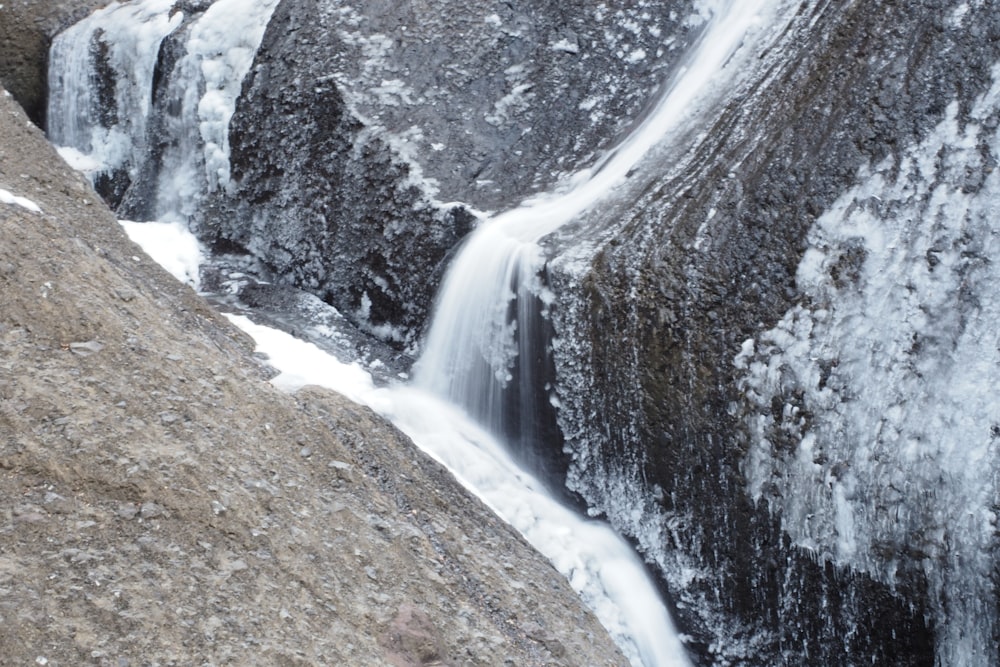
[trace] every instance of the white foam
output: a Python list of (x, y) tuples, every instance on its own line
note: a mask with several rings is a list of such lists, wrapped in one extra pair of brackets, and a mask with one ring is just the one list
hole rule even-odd
[(137, 244), (154, 260), (180, 281), (189, 285), (197, 290), (199, 286), (199, 268), (205, 257), (205, 252), (196, 238), (182, 222), (138, 222), (121, 220), (120, 223), (131, 240)]

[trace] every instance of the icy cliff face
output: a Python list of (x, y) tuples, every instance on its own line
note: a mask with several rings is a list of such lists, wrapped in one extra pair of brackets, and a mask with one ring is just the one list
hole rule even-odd
[(215, 3), (177, 2), (170, 0), (143, 0), (123, 5), (114, 3), (77, 24), (55, 38), (50, 54), (48, 136), (73, 162), (89, 171), (99, 192), (125, 216), (130, 218), (188, 220), (198, 211), (203, 195), (227, 187), (230, 178), (228, 132), (235, 101), (277, 1), (219, 0)]
[(448, 254), (473, 225), (477, 210), (509, 206), (591, 161), (625, 134), (655, 94), (705, 20), (689, 0), (649, 0), (639, 3), (532, 2), (471, 4), (436, 2), (417, 11), (405, 4), (374, 2), (353, 6), (326, 0), (180, 2), (143, 0), (109, 7), (61, 36), (54, 47), (50, 133), (55, 143), (73, 149), (77, 163), (90, 169), (102, 194), (128, 218), (190, 220), (203, 239), (221, 249), (249, 255), (273, 280), (312, 291), (372, 333), (400, 347), (415, 346)]
[(434, 1), (417, 11), (405, 3), (371, 2), (354, 5), (317, 0), (284, 0), (277, 9), (237, 107), (232, 130), (234, 188), (214, 201), (201, 226), (203, 236), (221, 246), (234, 246), (262, 260), (276, 278), (315, 292), (371, 332), (400, 346), (413, 346), (423, 328), (449, 253), (473, 226), (478, 210), (509, 206), (610, 147), (646, 105), (703, 21), (687, 1), (669, 0), (591, 6), (585, 2), (459, 3)]
[(1000, 351), (998, 339), (1000, 269), (993, 260), (1000, 250), (995, 217), (1000, 196), (1000, 176), (995, 169), (1000, 142), (997, 132), (1000, 88), (997, 82), (961, 115), (957, 100), (948, 106), (943, 120), (924, 140), (858, 173), (856, 184), (813, 224), (795, 279), (802, 296), (775, 327), (746, 342), (735, 363), (742, 372), (752, 438), (744, 464), (752, 496), (780, 514), (783, 528), (795, 543), (834, 563), (864, 571), (892, 586), (900, 569), (922, 571), (927, 578), (935, 623), (940, 629), (938, 659), (944, 665), (996, 663), (996, 581), (1000, 419)]
[(997, 16), (982, 3), (917, 3), (904, 9), (862, 2), (802, 5), (785, 41), (775, 47), (755, 84), (738, 92), (688, 152), (664, 163), (663, 175), (620, 215), (591, 214), (593, 226), (612, 225), (616, 232), (566, 254), (549, 266), (556, 295), (556, 355), (562, 423), (573, 460), (569, 483), (598, 511), (635, 538), (678, 593), (679, 616), (707, 636), (706, 659), (723, 664), (908, 664), (987, 665), (997, 663), (996, 428), (997, 344), (995, 330), (994, 212), (995, 208)]

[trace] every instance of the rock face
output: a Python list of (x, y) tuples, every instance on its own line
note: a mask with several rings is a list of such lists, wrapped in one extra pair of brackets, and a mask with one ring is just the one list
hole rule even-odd
[(0, 648), (9, 664), (281, 664), (622, 665), (625, 661), (559, 575), (510, 530), (383, 420), (329, 392), (307, 388), (289, 397), (266, 383), (267, 369), (252, 356), (249, 341), (132, 245), (80, 175), (69, 169), (6, 94), (0, 90), (0, 189), (13, 195), (0, 198), (0, 531)]
[(612, 243), (595, 253), (586, 272), (551, 269), (560, 295), (557, 354), (563, 422), (575, 460), (569, 483), (593, 506), (636, 537), (673, 586), (681, 618), (706, 638), (705, 660), (722, 664), (990, 665), (998, 662), (996, 500), (997, 490), (996, 399), (980, 397), (998, 376), (995, 336), (983, 330), (994, 311), (995, 275), (985, 262), (995, 234), (988, 202), (996, 200), (998, 16), (982, 4), (836, 2), (803, 5), (787, 39), (762, 58), (782, 54), (756, 83), (734, 94), (688, 157), (693, 166), (678, 179), (654, 181), (632, 205)]
[(330, 41), (324, 37), (331, 28), (312, 13), (305, 13), (284, 2), (271, 21), (230, 128), (233, 193), (212, 206), (199, 232), (210, 244), (259, 258), (281, 283), (306, 289), (338, 308), (371, 333), (398, 345), (412, 345), (425, 320), (447, 254), (470, 228), (474, 216), (462, 206), (438, 206), (428, 200), (412, 167), (395, 156), (383, 137), (367, 129), (350, 111), (328, 73)]
[(314, 292), (375, 334), (399, 345), (412, 345), (423, 328), (448, 256), (476, 219), (471, 211), (511, 205), (607, 148), (641, 110), (690, 39), (691, 3), (660, 1), (634, 7), (545, 2), (457, 4), (437, 1), (416, 11), (399, 3), (366, 3), (356, 8), (312, 0), (283, 0), (276, 9), (237, 107), (230, 130), (234, 188), (211, 202), (200, 232), (207, 241), (260, 258), (277, 279)]
[[(988, 3), (776, 2), (791, 26), (760, 54), (752, 74), (707, 110), (688, 144), (637, 170), (614, 205), (595, 211), (549, 243), (559, 418), (570, 458), (568, 486), (635, 541), (662, 574), (700, 658), (707, 664), (993, 665), (1000, 661), (997, 580), (997, 401), (995, 225), (1000, 20)], [(507, 207), (612, 147), (674, 68), (700, 25), (692, 3), (422, 3), (419, 14), (409, 4), (369, 2), (361, 9), (320, 1), (284, 0), (276, 7), (228, 127), (230, 182), (212, 189), (193, 213), (201, 235), (220, 252), (247, 254), (274, 280), (311, 290), (371, 331), (403, 348), (417, 340), (445, 262), (480, 210)], [(388, 661), (455, 656), (454, 634), (435, 637), (433, 604), (413, 593), (370, 613), (381, 641), (342, 649), (382, 651)], [(137, 470), (151, 480), (126, 498), (144, 524), (129, 523), (137, 544), (149, 523), (179, 517), (185, 495), (158, 496), (166, 472)], [(374, 473), (376, 486), (400, 507), (417, 506), (367, 450), (348, 460), (362, 436), (346, 435), (329, 445), (332, 459)], [(187, 22), (160, 50), (152, 90), (162, 94), (184, 52), (182, 37), (210, 3), (185, 3)], [(155, 211), (149, 185), (164, 165), (163, 146), (144, 146), (152, 165), (121, 194), (126, 210)], [(167, 399), (193, 385), (162, 377), (164, 407), (129, 428), (179, 429), (195, 423)], [(86, 332), (67, 331), (70, 359), (81, 365), (119, 348)], [(60, 446), (79, 448), (80, 426), (64, 413), (31, 416)], [(217, 571), (233, 559), (187, 543), (147, 561), (172, 564), (196, 554)], [(347, 430), (326, 400), (306, 392), (296, 407)], [(45, 496), (40, 489), (9, 523), (43, 525)], [(349, 587), (358, 601), (381, 577), (382, 563), (362, 558), (365, 575)], [(261, 514), (225, 546), (255, 552)], [(294, 550), (269, 548), (283, 557), (242, 562), (280, 574)], [(225, 458), (213, 471), (237, 490), (238, 463)], [(139, 458), (120, 437), (111, 462), (127, 458), (123, 476)], [(310, 505), (312, 516), (332, 511), (341, 498)], [(54, 476), (36, 453), (25, 469)], [(169, 97), (160, 95), (157, 114), (171, 122)], [(308, 579), (307, 591), (325, 590), (321, 579)], [(91, 382), (83, 395), (108, 393)], [(551, 635), (520, 626), (528, 638)], [(105, 493), (90, 481), (79, 492)]]

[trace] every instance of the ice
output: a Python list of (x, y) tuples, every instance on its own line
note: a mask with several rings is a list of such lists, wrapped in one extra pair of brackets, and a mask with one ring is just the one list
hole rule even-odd
[(185, 43), (186, 51), (172, 72), (166, 98), (177, 102), (181, 119), (167, 129), (174, 134), (173, 146), (165, 151), (157, 204), (154, 214), (159, 218), (186, 219), (192, 215), (202, 194), (227, 188), (230, 182), (230, 166), (229, 125), (243, 81), (250, 68), (278, 0), (217, 0), (188, 27)]
[[(745, 372), (743, 387), (752, 406), (745, 418), (754, 436), (745, 467), (751, 495), (781, 512), (783, 527), (795, 541), (828, 560), (863, 571), (892, 584), (901, 569), (916, 570), (928, 578), (937, 634), (938, 664), (985, 666), (995, 657), (989, 649), (998, 624), (993, 578), (997, 536), (991, 520), (1000, 484), (994, 472), (1000, 463), (1000, 404), (995, 393), (1000, 383), (1000, 353), (995, 323), (1000, 320), (1000, 266), (992, 260), (1000, 251), (995, 225), (1000, 176), (988, 166), (996, 158), (1000, 135), (988, 118), (1000, 109), (1000, 65), (991, 90), (975, 102), (967, 121), (960, 121), (958, 104), (948, 105), (943, 121), (922, 141), (906, 148), (897, 162), (890, 160), (858, 170), (856, 182), (816, 221), (796, 276), (803, 300), (786, 313), (778, 325), (744, 346), (734, 363)], [(788, 436), (809, 445), (812, 457), (788, 457), (772, 443)], [(771, 412), (775, 398), (791, 407), (781, 416)]]
[[(157, 199), (152, 216), (162, 220), (182, 220), (190, 217), (203, 193), (228, 186), (230, 178), (228, 128), (243, 79), (251, 65), (277, 0), (218, 0), (182, 27), (184, 13), (174, 11), (174, 0), (142, 0), (124, 5), (113, 3), (70, 28), (55, 38), (50, 54), (49, 136), (53, 143), (61, 147), (65, 158), (91, 177), (123, 169), (133, 181), (138, 178), (147, 155), (146, 128), (152, 104), (154, 66), (163, 40), (179, 29), (178, 38), (183, 41), (183, 55), (166, 76), (166, 89), (160, 93), (177, 112), (170, 114), (162, 129), (163, 168), (158, 170)], [(109, 100), (99, 99), (95, 80), (100, 69), (109, 69), (114, 77), (112, 108), (106, 108)]]
[(138, 222), (121, 220), (120, 223), (131, 240), (137, 244), (155, 261), (162, 266), (178, 280), (192, 286), (196, 291), (199, 287), (199, 268), (205, 256), (205, 252), (196, 238), (182, 222)]
[[(47, 116), (49, 138), (56, 145), (74, 149), (100, 167), (88, 169), (93, 175), (125, 168), (134, 177), (141, 158), (141, 148), (133, 145), (130, 137), (143, 137), (151, 103), (151, 84), (154, 66), (161, 41), (179, 26), (184, 16), (179, 12), (170, 15), (174, 0), (142, 0), (124, 5), (113, 3), (59, 34), (50, 48), (49, 97)], [(103, 57), (106, 66), (122, 74), (113, 89), (114, 99), (99, 99), (95, 80), (99, 57)]]
[(15, 195), (4, 189), (0, 189), (0, 203), (15, 205), (35, 213), (42, 213), (41, 208), (34, 202), (24, 197)]
[(573, 54), (579, 53), (580, 49), (578, 44), (566, 38), (564, 38), (548, 46), (551, 50)]
[(70, 167), (91, 177), (96, 173), (102, 170), (103, 164), (92, 157), (70, 146), (56, 147), (59, 154)]

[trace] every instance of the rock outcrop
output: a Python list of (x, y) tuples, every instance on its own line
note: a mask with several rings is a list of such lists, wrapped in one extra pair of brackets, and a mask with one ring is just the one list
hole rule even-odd
[(0, 198), (0, 575), (0, 650), (5, 664), (86, 664), (549, 665), (623, 665), (619, 652), (561, 577), (519, 537), (382, 419), (330, 392), (307, 388), (290, 397), (268, 384), (268, 367), (252, 355), (252, 343), (133, 246), (82, 177), (68, 168), (7, 94), (0, 90), (0, 189), (11, 195)]
[(542, 1), (474, 4), (434, 2), (420, 8), (380, 2), (350, 7), (318, 0), (284, 0), (277, 6), (240, 99), (230, 129), (234, 188), (210, 202), (198, 234), (222, 248), (237, 249), (261, 260), (278, 280), (314, 292), (366, 329), (398, 345), (413, 345), (423, 329), (448, 257), (475, 220), (474, 211), (509, 207), (610, 148), (649, 101), (697, 29), (690, 2), (659, 0), (637, 7)]
[[(953, 404), (944, 369), (990, 309), (995, 283), (978, 259), (990, 242), (989, 215), (980, 210), (994, 191), (998, 16), (983, 4), (834, 2), (803, 4), (793, 30), (764, 59), (780, 53), (759, 81), (735, 94), (692, 151), (689, 170), (674, 180), (655, 182), (631, 205), (618, 234), (595, 255), (588, 272), (553, 273), (563, 308), (556, 310), (562, 415), (576, 461), (570, 484), (618, 527), (636, 536), (673, 585), (682, 619), (707, 639), (706, 658), (725, 664), (996, 664), (997, 547), (990, 502), (967, 497), (995, 498), (998, 463), (989, 430), (996, 406), (981, 415), (972, 390), (967, 403)], [(982, 476), (949, 473), (971, 444), (983, 442), (973, 459)], [(837, 351), (839, 337), (873, 328), (891, 341), (895, 331), (907, 332), (901, 348), (870, 333)], [(921, 418), (943, 405), (948, 426), (935, 430)], [(975, 382), (989, 382), (997, 371), (985, 361)], [(877, 304), (896, 300), (909, 304), (888, 314)], [(994, 353), (987, 337), (975, 344), (988, 361)], [(880, 283), (869, 276), (912, 265)], [(942, 251), (962, 258), (938, 267)], [(980, 426), (967, 434), (959, 424), (970, 418)], [(941, 293), (927, 292), (932, 281), (941, 281)], [(850, 301), (870, 293), (860, 308)], [(843, 218), (845, 232), (830, 231)]]

